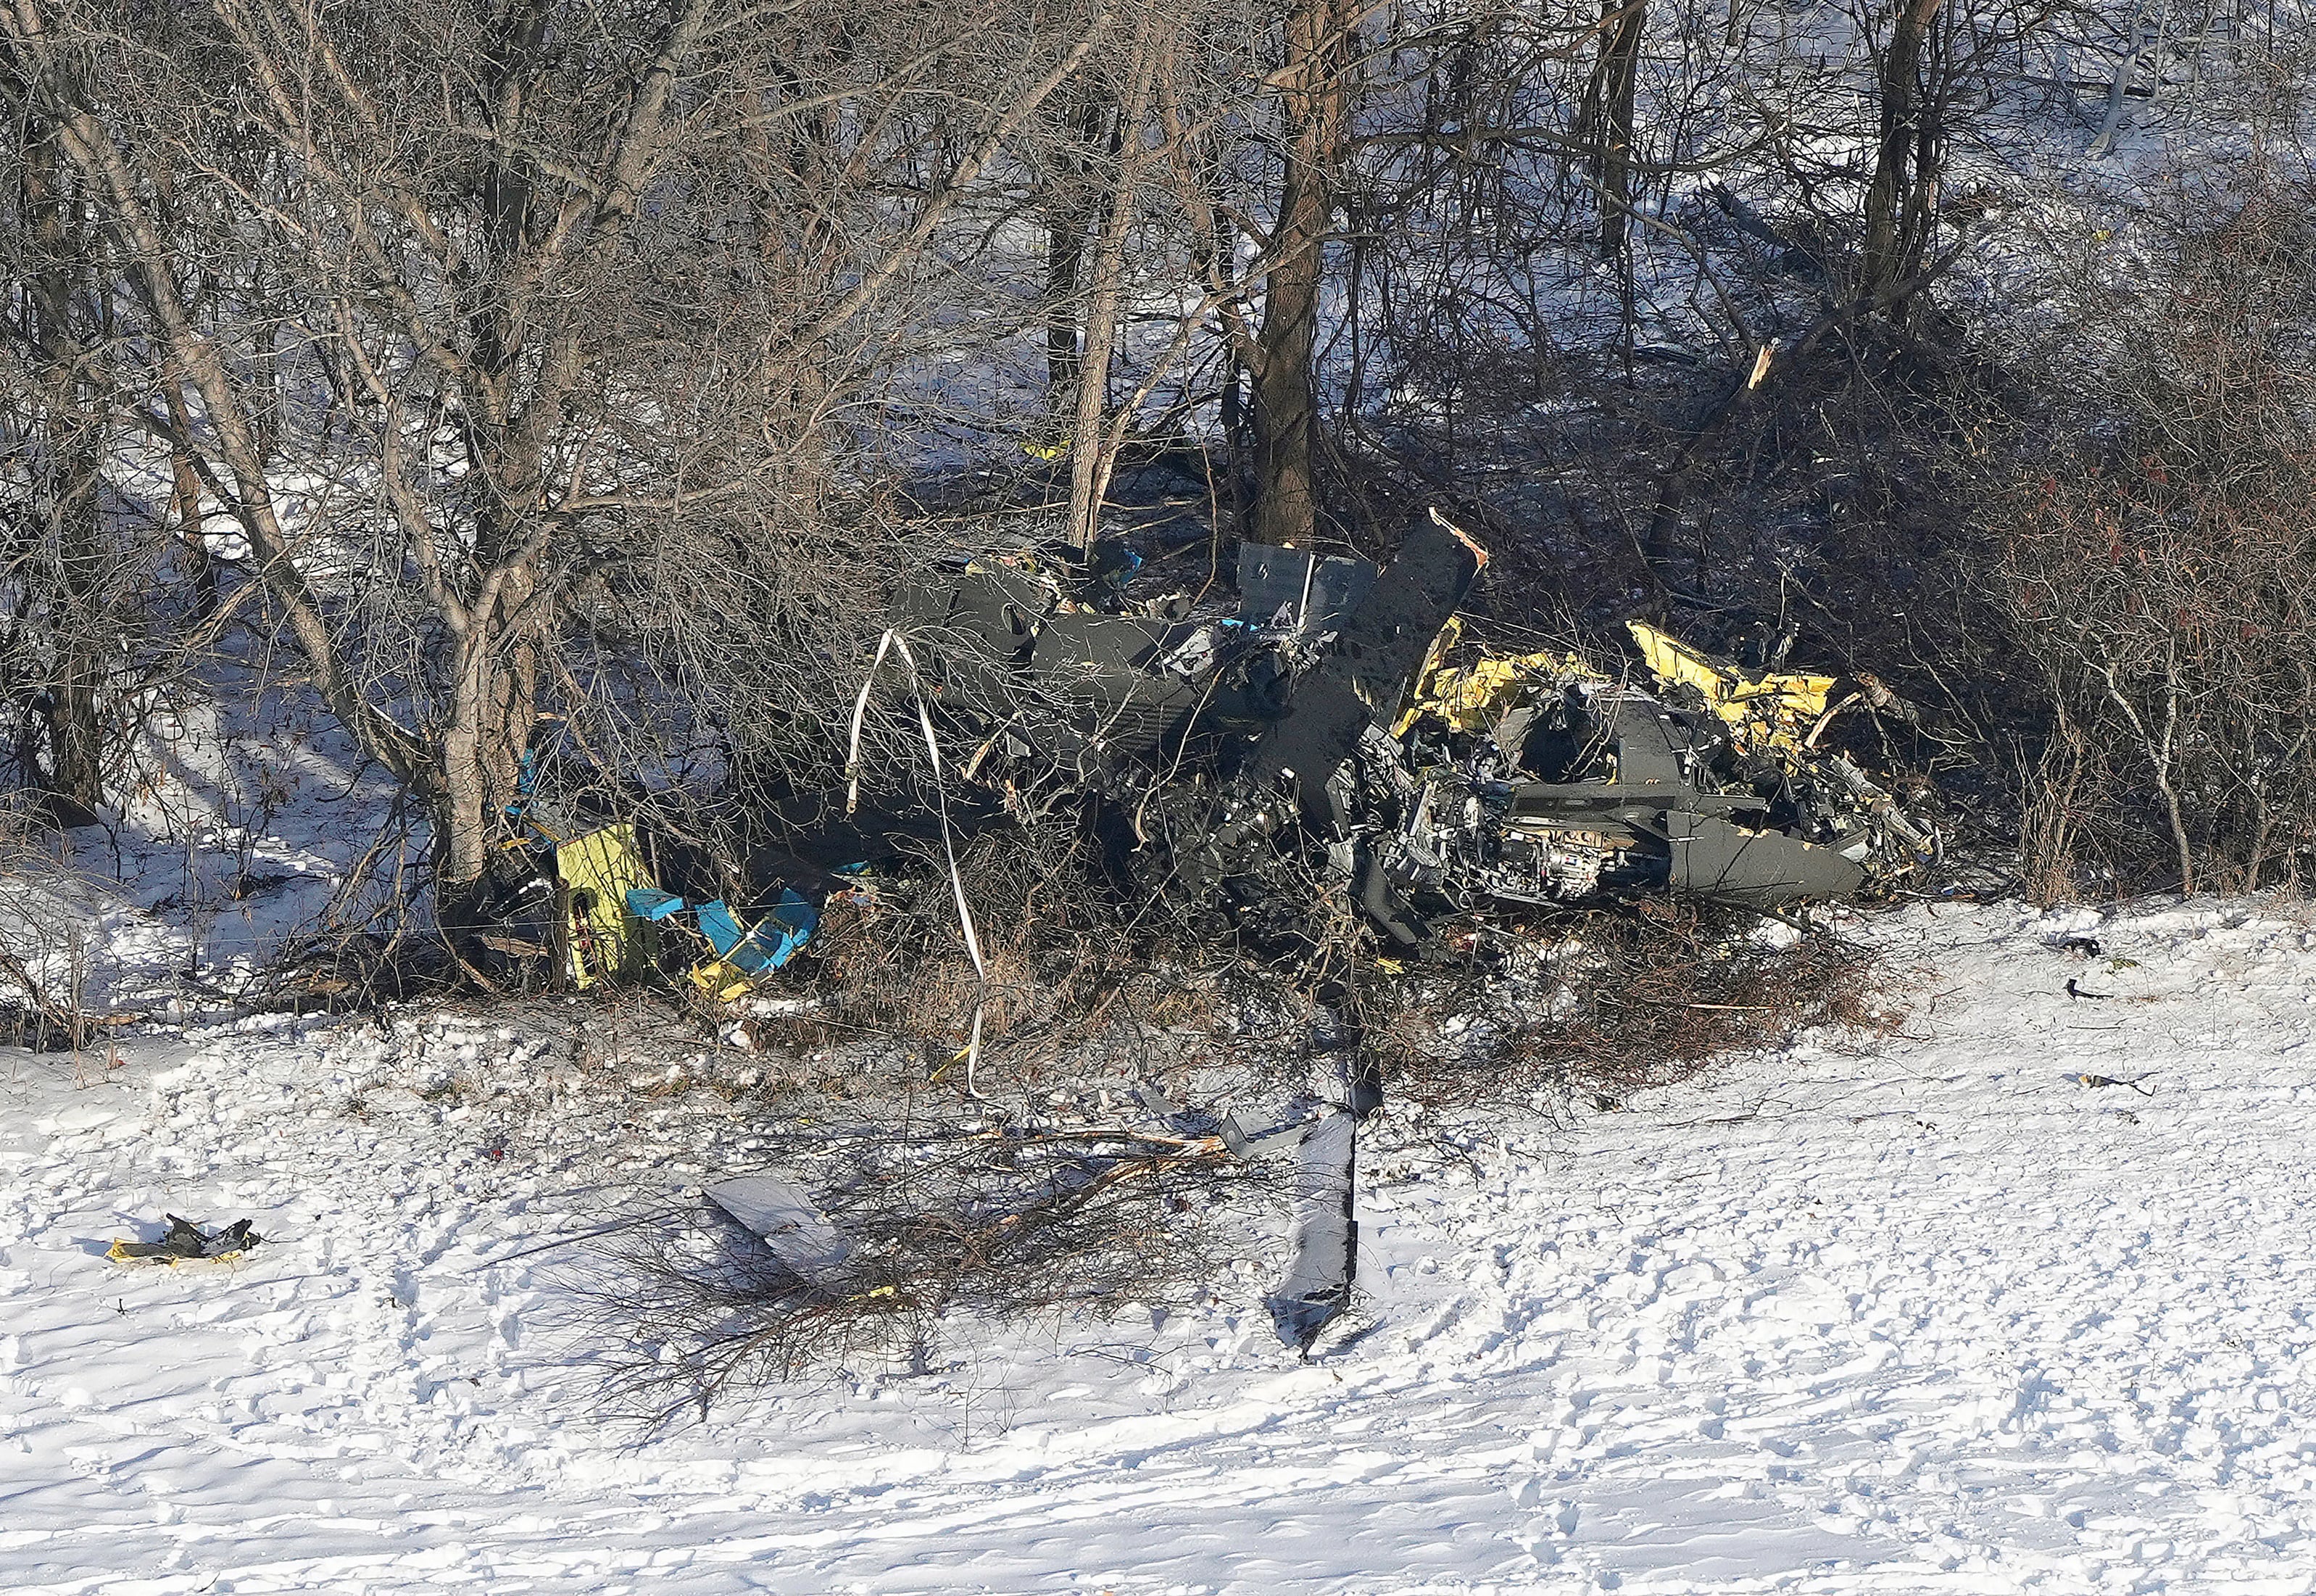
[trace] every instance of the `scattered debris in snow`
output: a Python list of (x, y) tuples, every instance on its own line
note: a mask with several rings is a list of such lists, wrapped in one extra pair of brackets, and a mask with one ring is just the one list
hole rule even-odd
[[(958, 1325), (952, 1351), (913, 1378), (863, 1369), (829, 1385), (778, 1389), (641, 1450), (597, 1417), (588, 1347), (568, 1314), (605, 1213), (748, 1167), (750, 1117), (708, 1084), (630, 1094), (649, 1042), (604, 1036), (583, 1063), (542, 1023), (405, 1013), (386, 1026), (267, 1017), (186, 1037), (124, 1039), (122, 1069), (78, 1079), (63, 1056), (0, 1053), (0, 1589), (47, 1596), (214, 1592), (726, 1591), (1497, 1592), (2303, 1592), (2316, 1588), (2316, 1326), (2304, 1217), (2315, 1200), (2316, 924), (2293, 905), (2199, 901), (2099, 918), (2117, 1000), (2092, 1015), (2063, 995), (2059, 918), (2010, 906), (1916, 908), (1877, 923), (1896, 966), (1921, 971), (1903, 1033), (1852, 1048), (1810, 1039), (1561, 1130), (1499, 1115), (1462, 1122), (1392, 1102), (1364, 1124), (1357, 1208), (1367, 1333), (1305, 1364), (1276, 1339), (1263, 1261), (1204, 1307), (1007, 1327)], [(161, 1208), (248, 1214), (271, 1240), (228, 1274), (111, 1270), (105, 1238)], [(2168, 1089), (2116, 1114), (2070, 1077), (2155, 1071)]]
[(210, 1232), (174, 1214), (166, 1215), (166, 1228), (157, 1241), (134, 1243), (124, 1238), (116, 1239), (105, 1255), (115, 1262), (132, 1264), (146, 1263), (173, 1266), (185, 1262), (226, 1262), (236, 1260), (264, 1240), (252, 1230), (252, 1222), (245, 1217)]

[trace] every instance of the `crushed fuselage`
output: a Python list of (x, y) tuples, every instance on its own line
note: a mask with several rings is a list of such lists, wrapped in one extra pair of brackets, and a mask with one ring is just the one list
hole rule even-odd
[(1421, 950), (1439, 915), (1661, 893), (1771, 909), (1893, 886), (1937, 856), (1935, 834), (1819, 736), (1836, 711), (1863, 697), (1837, 678), (1741, 670), (1635, 623), (1652, 688), (1570, 655), (1493, 654), (1465, 644), (1456, 612), (1486, 557), (1437, 516), (1410, 538), (1390, 566), (1244, 544), (1235, 614), (1107, 613), (1052, 564), (976, 562), (949, 582), (910, 589), (894, 620), (920, 637), (932, 695), (960, 737), (959, 771), (1015, 815), (1042, 813), (1064, 798), (1092, 797), (1126, 820), (1146, 879), (1257, 925), (1303, 912), (1312, 890), (1354, 907), (1389, 945)]

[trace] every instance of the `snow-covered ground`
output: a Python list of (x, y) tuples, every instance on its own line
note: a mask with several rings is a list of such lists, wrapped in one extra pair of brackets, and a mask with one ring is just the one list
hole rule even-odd
[[(1796, 1046), (1562, 1129), (1503, 1122), (1478, 1138), (1388, 1119), (1359, 1190), (1372, 1327), (1305, 1366), (1278, 1345), (1252, 1293), (1189, 1313), (956, 1333), (934, 1373), (781, 1392), (645, 1446), (600, 1418), (568, 1287), (591, 1266), (586, 1245), (535, 1251), (651, 1189), (679, 1203), (702, 1175), (746, 1162), (745, 1110), (649, 1068), (593, 1032), (590, 1055), (485, 1017), (375, 1025), (277, 1021), (125, 1043), (125, 1062), (0, 1053), (0, 1582), (12, 1593), (695, 1592), (2316, 1592), (2316, 1279), (2308, 1216), (2316, 1206), (2316, 918), (2285, 904), (2203, 904), (2067, 920), (2009, 906), (1917, 908), (1879, 923), (1915, 1004), (1902, 1035), (1862, 1047)], [(250, 1215), (271, 1241), (235, 1268), (126, 1271), (101, 1254), (167, 1210), (209, 1220)], [(588, 1091), (626, 1073), (622, 1134)], [(2069, 930), (2097, 936), (2098, 954), (2057, 946)]]

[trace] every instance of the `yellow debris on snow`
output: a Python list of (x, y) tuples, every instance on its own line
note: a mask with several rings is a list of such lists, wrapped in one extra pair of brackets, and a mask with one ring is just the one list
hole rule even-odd
[(688, 973), (690, 980), (702, 993), (717, 1003), (729, 1003), (754, 990), (758, 977), (748, 975), (725, 958), (712, 957), (690, 967)]
[[(1750, 672), (1702, 652), (1637, 620), (1627, 626), (1649, 669), (1664, 687), (1695, 687), (1748, 753), (1769, 749), (1795, 753), (1813, 727), (1825, 715), (1837, 677), (1798, 673)], [(1448, 664), (1463, 638), (1462, 617), (1450, 618), (1435, 639), (1392, 729), (1394, 736), (1403, 736), (1422, 716), (1435, 716), (1460, 733), (1488, 732), (1543, 682), (1605, 682), (1612, 679), (1576, 655), (1543, 651), (1519, 655), (1484, 654), (1465, 666)]]

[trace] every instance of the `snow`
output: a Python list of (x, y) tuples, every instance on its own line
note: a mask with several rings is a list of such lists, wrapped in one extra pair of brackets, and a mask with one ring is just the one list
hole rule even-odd
[[(1361, 1155), (1364, 1330), (1303, 1363), (1278, 1344), (1260, 1304), (1272, 1257), (1197, 1311), (952, 1329), (927, 1372), (795, 1386), (643, 1443), (595, 1409), (584, 1286), (610, 1267), (584, 1235), (624, 1208), (697, 1204), (699, 1185), (747, 1167), (746, 1097), (709, 1090), (717, 1063), (686, 1065), (687, 1090), (600, 1045), (615, 1016), (589, 1007), (401, 1016), (394, 1024), (274, 1019), (122, 1040), (123, 1059), (0, 1054), (0, 1590), (48, 1596), (175, 1596), (175, 1592), (2305, 1592), (2316, 1589), (2316, 1335), (2308, 1241), (2316, 1151), (2303, 1119), (2316, 1092), (2316, 915), (2263, 899), (2044, 915), (2017, 905), (1918, 907), (1873, 922), (1914, 1005), (1898, 1034), (1864, 1044), (1815, 1037), (1563, 1127), (1510, 1117), (1421, 1122), (1393, 1106)], [(269, 1240), (238, 1265), (125, 1271), (100, 1256), (111, 1237), (156, 1227), (165, 1208), (209, 1224), (248, 1215)]]
[(361, 926), (381, 896), (398, 899), (428, 844), (423, 825), (399, 825), (392, 779), (356, 757), (347, 736), (303, 693), (272, 689), (242, 693), (188, 691), (182, 701), (147, 705), (110, 823), (72, 831), (0, 833), (0, 942), (58, 1003), (76, 994), (91, 1012), (185, 1014), (234, 1011), (245, 993), (262, 988), (299, 939), (333, 928), (340, 938)]

